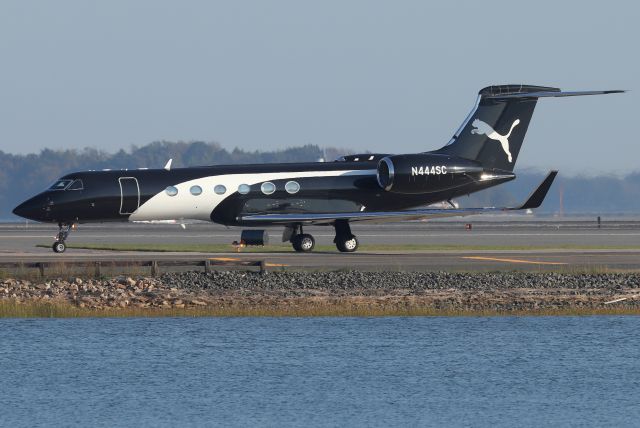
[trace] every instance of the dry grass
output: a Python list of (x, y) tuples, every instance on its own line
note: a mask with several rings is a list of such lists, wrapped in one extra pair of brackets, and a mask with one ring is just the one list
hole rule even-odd
[(1, 301), (0, 306), (0, 318), (70, 318), (103, 317), (125, 318), (134, 317), (373, 317), (396, 316), (575, 316), (598, 315), (640, 315), (640, 308), (622, 307), (594, 308), (568, 308), (502, 311), (498, 310), (468, 310), (442, 309), (426, 306), (391, 305), (386, 307), (335, 303), (328, 304), (304, 303), (289, 305), (261, 305), (227, 307), (219, 306), (212, 306), (189, 308), (114, 308), (96, 309), (82, 308), (68, 303), (56, 302), (29, 302)]

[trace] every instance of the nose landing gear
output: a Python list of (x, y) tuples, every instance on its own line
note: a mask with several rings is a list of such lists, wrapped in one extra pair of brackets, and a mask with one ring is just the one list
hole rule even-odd
[(56, 241), (53, 243), (52, 248), (55, 253), (63, 253), (66, 249), (66, 244), (65, 242), (69, 234), (73, 227), (73, 224), (67, 223), (58, 223), (59, 231), (56, 237)]

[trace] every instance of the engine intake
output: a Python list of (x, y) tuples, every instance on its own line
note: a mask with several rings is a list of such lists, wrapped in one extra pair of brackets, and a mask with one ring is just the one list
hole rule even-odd
[(380, 160), (378, 165), (377, 174), (377, 180), (379, 185), (386, 191), (390, 191), (393, 186), (395, 175), (395, 171), (394, 166), (392, 161), (389, 157), (385, 157)]

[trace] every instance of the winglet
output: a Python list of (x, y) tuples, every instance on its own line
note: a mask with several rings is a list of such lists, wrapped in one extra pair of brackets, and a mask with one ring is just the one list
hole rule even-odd
[(512, 209), (519, 210), (532, 209), (537, 208), (541, 205), (545, 198), (558, 172), (557, 170), (553, 170), (555, 171), (550, 171), (546, 178), (543, 181), (534, 191), (529, 197), (525, 203), (518, 207)]
[(172, 158), (168, 160), (168, 161), (164, 167), (164, 168), (166, 171), (170, 171), (172, 163)]

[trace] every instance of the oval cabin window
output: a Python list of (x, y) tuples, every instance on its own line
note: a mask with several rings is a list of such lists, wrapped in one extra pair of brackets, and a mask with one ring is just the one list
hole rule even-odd
[(168, 186), (165, 190), (166, 194), (169, 196), (175, 196), (178, 194), (178, 190), (176, 187), (172, 186)]
[(297, 193), (300, 189), (300, 186), (298, 182), (294, 181), (288, 181), (285, 185), (285, 189), (289, 194), (293, 194)]
[(273, 183), (269, 182), (264, 182), (261, 186), (261, 191), (266, 195), (270, 195), (274, 193), (276, 189), (276, 187)]
[(250, 186), (246, 184), (240, 184), (238, 188), (238, 193), (243, 194), (243, 195), (249, 193), (250, 191)]
[(214, 187), (214, 191), (217, 195), (221, 195), (225, 194), (227, 189), (226, 188), (224, 185), (217, 185)]
[(200, 186), (196, 185), (195, 185), (190, 188), (190, 193), (195, 196), (199, 195), (202, 193), (202, 189)]

